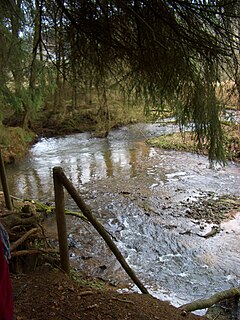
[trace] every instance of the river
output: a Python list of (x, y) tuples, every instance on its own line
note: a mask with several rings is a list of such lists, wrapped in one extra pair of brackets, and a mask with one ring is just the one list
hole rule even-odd
[[(92, 138), (90, 132), (55, 138), (42, 139), (32, 147), (26, 159), (7, 168), (11, 193), (20, 198), (31, 198), (45, 202), (53, 202), (52, 167), (61, 166), (98, 218), (113, 236), (118, 247), (144, 284), (152, 294), (177, 306), (184, 303), (211, 295), (216, 292), (239, 285), (240, 281), (240, 213), (236, 214), (235, 218), (221, 224), (221, 232), (215, 236), (207, 239), (197, 236), (198, 233), (207, 232), (211, 226), (205, 220), (200, 223), (186, 216), (188, 202), (200, 201), (204, 197), (211, 197), (225, 194), (239, 196), (240, 184), (240, 166), (232, 163), (223, 168), (219, 166), (211, 168), (206, 157), (188, 153), (162, 150), (150, 147), (145, 144), (145, 139), (160, 134), (164, 134), (177, 130), (174, 125), (161, 126), (157, 124), (136, 124), (114, 130), (104, 139)], [(71, 260), (75, 268), (84, 272), (103, 279), (107, 279), (113, 283), (118, 282), (128, 284), (130, 281), (103, 242), (92, 228), (80, 220), (71, 216), (68, 220), (68, 226)], [(69, 209), (78, 210), (73, 202), (66, 195), (66, 205)], [(55, 224), (49, 219), (49, 229), (55, 228)], [(191, 233), (185, 232), (190, 229)]]

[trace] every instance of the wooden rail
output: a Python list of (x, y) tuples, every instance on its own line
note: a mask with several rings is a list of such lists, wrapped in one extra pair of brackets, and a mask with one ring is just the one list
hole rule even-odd
[(106, 243), (126, 272), (142, 293), (147, 294), (149, 293), (142, 283), (138, 278), (135, 273), (128, 264), (119, 250), (105, 229), (102, 225), (94, 216), (90, 209), (86, 204), (65, 174), (64, 173), (62, 167), (54, 167), (53, 170), (54, 185), (55, 195), (55, 200), (57, 220), (59, 242), (59, 246), (61, 262), (61, 266), (63, 270), (69, 273), (69, 259), (67, 239), (66, 224), (64, 210), (64, 202), (63, 185), (85, 216), (86, 216), (88, 220), (102, 237)]
[(12, 201), (11, 201), (8, 184), (7, 179), (4, 162), (3, 160), (1, 148), (0, 149), (0, 173), (2, 186), (5, 200), (6, 208), (12, 211), (13, 209)]
[(63, 269), (68, 275), (70, 271), (69, 254), (68, 249), (67, 232), (65, 214), (65, 210), (64, 191), (63, 186), (60, 180), (59, 169), (60, 168), (54, 168), (53, 171), (54, 188), (55, 200), (55, 205), (56, 215), (58, 234), (59, 245), (60, 255), (60, 260), (62, 269)]

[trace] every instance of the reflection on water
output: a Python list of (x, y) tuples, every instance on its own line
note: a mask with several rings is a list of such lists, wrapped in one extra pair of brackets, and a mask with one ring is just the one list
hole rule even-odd
[(138, 162), (150, 156), (150, 151), (144, 141), (121, 141), (114, 139), (114, 134), (105, 139), (90, 138), (89, 134), (84, 133), (61, 138), (56, 138), (44, 139), (37, 143), (30, 151), (29, 157), (14, 167), (8, 168), (8, 174), (10, 181), (10, 188), (14, 194), (22, 198), (27, 197), (31, 197), (39, 199), (45, 199), (53, 196), (52, 175), (52, 168), (56, 166), (61, 166), (64, 170), (66, 174), (76, 186), (80, 186), (92, 180), (103, 179), (116, 176), (126, 176), (130, 178), (136, 176)]
[(56, 166), (61, 166), (64, 170), (66, 174), (76, 186), (80, 186), (92, 180), (116, 176), (134, 177), (137, 173), (137, 166), (143, 161), (152, 156), (153, 151), (144, 143), (145, 139), (153, 135), (167, 133), (176, 131), (176, 126), (162, 127), (156, 124), (152, 125), (138, 124), (112, 131), (106, 139), (91, 138), (90, 133), (82, 133), (59, 138), (55, 138), (43, 139), (31, 148), (28, 158), (8, 170), (11, 190), (15, 195), (23, 198), (27, 196), (43, 200), (46, 199), (46, 193), (48, 199), (53, 197), (52, 172), (52, 168)]

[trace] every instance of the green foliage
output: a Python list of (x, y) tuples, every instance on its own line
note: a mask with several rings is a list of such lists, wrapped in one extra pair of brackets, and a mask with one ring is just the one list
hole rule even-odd
[(2, 87), (1, 94), (2, 106), (7, 109), (10, 107), (13, 110), (17, 111), (17, 112), (22, 110), (22, 101), (20, 97), (16, 95), (15, 94), (15, 93), (10, 90), (6, 87)]
[(0, 144), (2, 148), (3, 146), (3, 156), (5, 161), (7, 162), (11, 162), (16, 159), (20, 159), (22, 157), (27, 153), (29, 145), (33, 142), (35, 138), (35, 134), (31, 131), (26, 131), (19, 127), (6, 127), (2, 125), (0, 125)]
[(187, 151), (196, 152), (196, 148), (193, 135), (190, 133), (183, 133), (185, 134), (179, 133), (172, 133), (174, 134), (169, 134), (158, 137), (148, 139), (147, 142), (150, 146), (158, 147), (164, 149), (172, 149), (180, 151)]
[(227, 124), (229, 125), (224, 125), (224, 147), (227, 159), (234, 160), (239, 162), (240, 160), (240, 137), (238, 125), (234, 124)]
[(106, 282), (102, 281), (103, 280), (88, 278), (84, 277), (81, 273), (76, 271), (73, 269), (70, 270), (70, 275), (73, 280), (82, 286), (87, 287), (91, 289), (91, 288), (97, 290), (103, 290), (106, 286)]
[(34, 134), (31, 132), (25, 131), (21, 128), (17, 127), (16, 128), (6, 127), (2, 125), (0, 127), (0, 144), (4, 146), (4, 147), (8, 147), (12, 145), (20, 143), (21, 144), (25, 145), (29, 143), (33, 140)]
[[(208, 140), (202, 141), (199, 148), (199, 144), (196, 144), (196, 139), (193, 132), (178, 132), (180, 133), (175, 133), (161, 136), (148, 139), (147, 142), (150, 146), (157, 147), (165, 149), (172, 149), (180, 151), (187, 151), (201, 153), (206, 155), (210, 152), (210, 148)], [(224, 159), (230, 160), (239, 161), (240, 157), (240, 142), (239, 131), (237, 125), (229, 124), (223, 126), (223, 143), (222, 147), (224, 155)]]
[[(199, 148), (208, 141), (209, 155), (210, 160), (224, 161), (222, 128), (219, 119), (222, 107), (215, 97), (215, 85), (221, 78), (223, 67), (238, 70), (236, 55), (239, 39), (234, 33), (239, 31), (239, 5), (237, 1), (172, 1), (168, 0), (126, 1), (86, 1), (79, 3), (75, 1), (32, 1), (26, 0), (10, 3), (5, 0), (0, 3), (0, 55), (3, 59), (0, 63), (4, 74), (0, 80), (0, 99), (5, 107), (10, 105), (13, 111), (21, 111), (32, 119), (40, 115), (38, 111), (47, 106), (63, 115), (66, 102), (70, 100), (74, 112), (87, 96), (98, 95), (99, 101), (95, 103), (98, 126), (108, 131), (114, 125), (115, 117), (122, 116), (116, 123), (125, 123), (130, 115), (131, 109), (124, 109), (122, 105), (144, 106), (146, 115), (151, 115), (154, 108), (157, 117), (167, 109), (175, 115), (181, 128), (190, 124), (195, 132)], [(112, 104), (111, 95), (117, 92), (122, 101)]]

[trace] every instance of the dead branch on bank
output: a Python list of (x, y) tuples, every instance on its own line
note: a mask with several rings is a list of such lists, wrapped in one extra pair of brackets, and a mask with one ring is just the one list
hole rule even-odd
[(31, 265), (34, 269), (38, 265), (47, 261), (48, 262), (56, 264), (55, 255), (59, 253), (57, 250), (50, 247), (43, 230), (41, 223), (43, 219), (43, 212), (38, 212), (36, 209), (36, 205), (31, 201), (26, 201), (19, 199), (15, 199), (14, 204), (14, 211), (7, 211), (3, 205), (0, 215), (0, 222), (7, 231), (9, 235), (11, 255), (12, 259), (10, 264), (12, 272), (23, 272), (31, 270)]
[[(11, 254), (11, 268), (13, 272), (23, 272), (25, 268), (29, 270), (31, 263), (31, 261), (39, 261), (36, 263), (42, 263), (47, 261), (55, 265), (58, 264), (59, 256), (56, 260), (56, 255), (59, 255), (59, 250), (53, 249), (45, 234), (43, 227), (41, 224), (45, 217), (54, 214), (56, 209), (54, 206), (36, 201), (32, 199), (23, 199), (10, 195), (13, 206), (12, 210), (6, 210), (3, 197), (3, 193), (0, 193), (0, 202), (2, 209), (0, 212), (0, 222), (7, 231), (9, 235)], [(89, 220), (80, 212), (75, 212), (65, 209), (65, 214), (78, 217), (85, 222)]]
[(197, 310), (205, 309), (210, 307), (224, 300), (226, 300), (234, 297), (238, 297), (239, 300), (240, 294), (240, 288), (231, 288), (231, 289), (216, 293), (209, 298), (207, 299), (200, 299), (183, 305), (179, 308), (184, 312), (191, 312)]
[(26, 227), (31, 226), (35, 226), (40, 222), (41, 218), (41, 216), (36, 214), (29, 217), (30, 216), (25, 217), (23, 214), (19, 213), (10, 213), (12, 214), (4, 215), (2, 218), (0, 215), (0, 221), (9, 233), (12, 228), (18, 226), (24, 226)]
[(27, 232), (21, 237), (18, 240), (11, 244), (11, 251), (17, 250), (16, 249), (16, 248), (29, 238), (31, 235), (36, 234), (39, 230), (39, 228), (34, 228), (32, 229)]
[(11, 253), (11, 256), (14, 257), (29, 255), (42, 254), (58, 254), (59, 252), (59, 250), (49, 248), (47, 249), (33, 249), (25, 250), (21, 250), (14, 252)]

